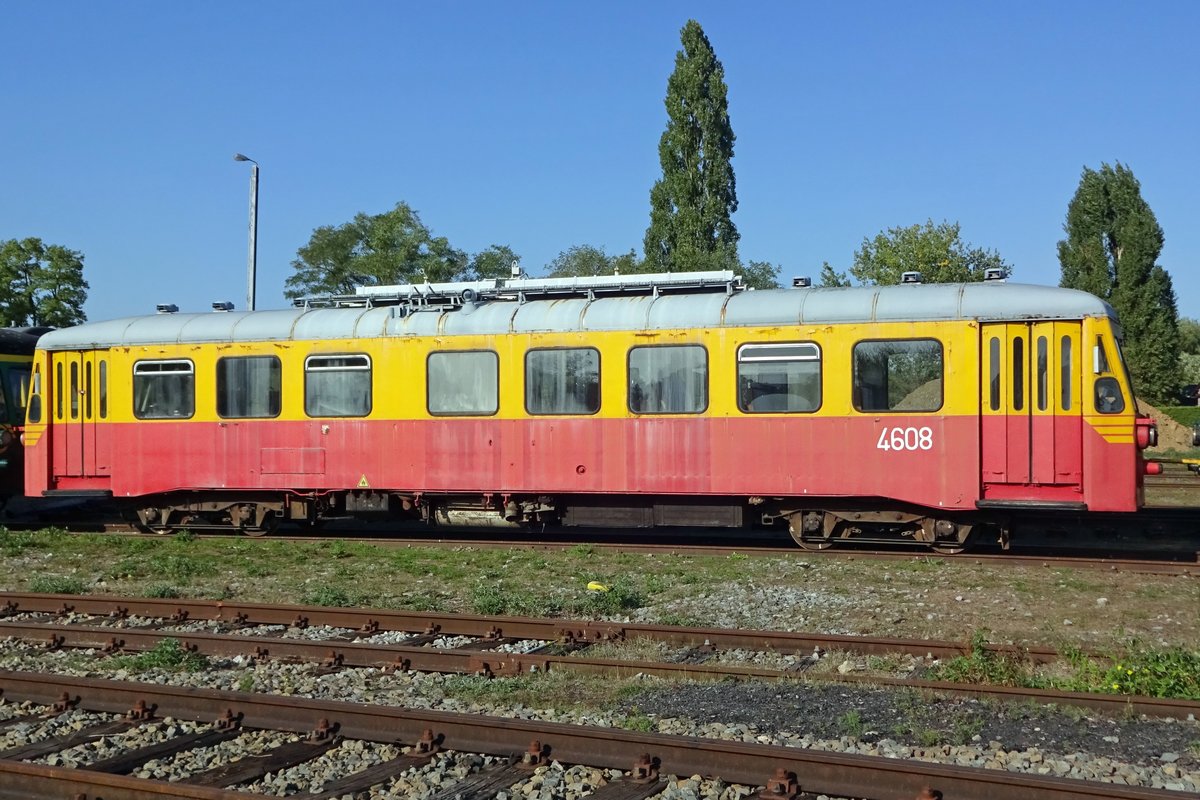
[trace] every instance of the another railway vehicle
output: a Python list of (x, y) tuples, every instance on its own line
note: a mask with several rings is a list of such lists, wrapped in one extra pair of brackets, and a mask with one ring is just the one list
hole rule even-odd
[(282, 520), (314, 523), (332, 515), (391, 514), (442, 524), (505, 526), (743, 526), (786, 523), (800, 545), (818, 549), (844, 538), (902, 537), (943, 552), (956, 552), (984, 528), (1006, 540), (1012, 514), (1031, 508), (1123, 512), (1141, 506), (1143, 475), (1159, 467), (1140, 456), (1156, 435), (1151, 420), (1137, 415), (1113, 308), (1085, 292), (991, 280), (974, 284), (743, 290), (732, 273), (710, 272), (371, 287), (286, 310), (184, 314), (173, 311), (58, 330), (42, 338), (36, 355), (26, 437), (30, 496), (109, 496), (126, 501), (143, 527), (153, 530), (230, 528), (261, 535)]
[(0, 328), (0, 509), (12, 497), (24, 493), (23, 453), (21, 440), (25, 421), (31, 364), (38, 336), (51, 329), (42, 327), (22, 327), (18, 328)]

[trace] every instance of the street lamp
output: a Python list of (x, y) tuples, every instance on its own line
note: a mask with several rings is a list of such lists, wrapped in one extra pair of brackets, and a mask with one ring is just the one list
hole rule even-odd
[(248, 162), (252, 163), (249, 206), (249, 239), (247, 291), (247, 310), (251, 311), (255, 310), (256, 278), (256, 247), (257, 225), (257, 206), (259, 175), (259, 166), (257, 162), (238, 152), (234, 157), (234, 161)]

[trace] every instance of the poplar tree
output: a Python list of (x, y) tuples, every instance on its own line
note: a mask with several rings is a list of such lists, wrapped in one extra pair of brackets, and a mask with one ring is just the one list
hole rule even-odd
[(739, 235), (731, 217), (738, 206), (731, 162), (735, 138), (729, 118), (724, 70), (700, 24), (690, 19), (681, 30), (682, 49), (676, 53), (675, 68), (668, 80), (665, 104), (669, 120), (660, 140), (659, 152), (663, 175), (650, 190), (651, 220), (644, 239), (645, 267), (650, 272), (704, 269), (736, 269), (740, 266), (737, 250)]
[(83, 275), (83, 254), (60, 245), (46, 244), (39, 238), (31, 237), (21, 240), (0, 241), (0, 325), (65, 327), (86, 321), (86, 315), (83, 309), (89, 286)]
[(1085, 290), (1109, 302), (1117, 312), (1124, 334), (1123, 350), (1138, 394), (1154, 402), (1173, 401), (1178, 386), (1179, 338), (1176, 301), (1169, 273), (1157, 263), (1165, 238), (1150, 207), (1142, 197), (1139, 183), (1130, 168), (1118, 162), (1114, 167), (1103, 163), (1098, 171), (1084, 167), (1078, 189), (1069, 204), (1064, 229), (1067, 238), (1057, 244), (1062, 272), (1060, 286)]

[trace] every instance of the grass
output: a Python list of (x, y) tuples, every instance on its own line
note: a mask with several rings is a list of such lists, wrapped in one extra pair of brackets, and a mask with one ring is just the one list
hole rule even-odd
[(302, 596), (301, 603), (305, 605), (332, 607), (354, 607), (362, 605), (355, 596), (341, 588), (330, 586), (319, 586), (309, 591)]
[(29, 584), (29, 591), (36, 593), (65, 594), (83, 594), (87, 586), (84, 581), (76, 577), (44, 574), (34, 575)]
[(107, 663), (114, 668), (138, 672), (153, 670), (163, 670), (175, 672), (195, 672), (206, 668), (209, 663), (205, 656), (187, 649), (177, 639), (169, 638), (160, 641), (153, 649), (135, 655), (115, 656)]
[(993, 652), (987, 648), (986, 631), (976, 630), (972, 636), (970, 651), (967, 655), (954, 657), (943, 662), (931, 670), (931, 679), (960, 683), (1008, 686), (1028, 686), (1032, 673), (1029, 663), (1023, 658)]

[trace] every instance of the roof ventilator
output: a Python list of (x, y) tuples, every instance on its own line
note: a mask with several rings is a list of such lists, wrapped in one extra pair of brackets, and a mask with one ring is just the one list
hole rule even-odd
[(984, 270), (984, 282), (1003, 281), (1007, 278), (1007, 271), (1002, 267), (989, 267)]
[(907, 271), (902, 273), (900, 282), (903, 284), (918, 284), (923, 283), (923, 278), (921, 273), (917, 271)]
[(810, 277), (805, 276), (803, 277), (793, 277), (792, 282), (792, 286), (795, 288), (810, 288), (812, 285), (812, 281)]
[(234, 310), (234, 304), (230, 301), (218, 301), (212, 303), (212, 310), (215, 312), (228, 312)]
[(171, 303), (156, 304), (156, 312), (159, 314), (169, 314), (178, 312), (178, 305)]

